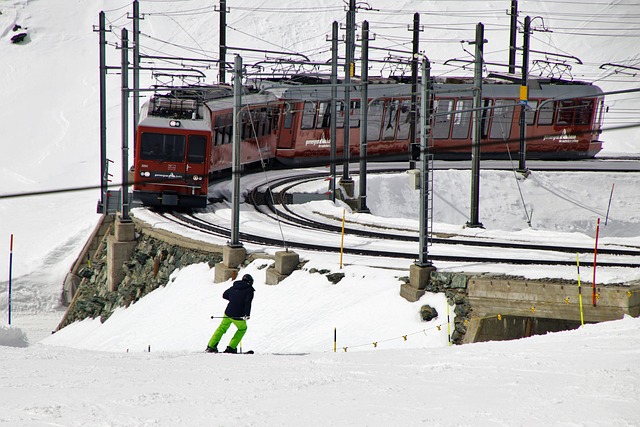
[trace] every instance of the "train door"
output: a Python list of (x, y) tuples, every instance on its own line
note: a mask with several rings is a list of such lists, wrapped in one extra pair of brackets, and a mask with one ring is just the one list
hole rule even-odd
[(295, 140), (295, 121), (296, 117), (295, 110), (295, 105), (291, 103), (286, 103), (284, 106), (284, 110), (281, 114), (281, 121), (279, 133), (278, 144), (278, 148), (293, 148)]
[(188, 183), (195, 186), (205, 187), (200, 189), (204, 191), (206, 196), (206, 186), (208, 173), (207, 168), (207, 138), (202, 135), (189, 135), (187, 146), (187, 157), (185, 171), (186, 179)]

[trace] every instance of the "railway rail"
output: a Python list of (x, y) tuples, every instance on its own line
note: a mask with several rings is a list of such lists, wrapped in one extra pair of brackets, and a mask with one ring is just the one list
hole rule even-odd
[[(340, 248), (337, 237), (343, 228), (336, 224), (337, 219), (321, 221), (303, 216), (295, 212), (288, 203), (290, 191), (302, 182), (326, 178), (326, 172), (309, 172), (294, 176), (282, 176), (267, 183), (254, 183), (246, 202), (253, 206), (252, 219), (272, 225), (262, 226), (260, 230), (245, 230), (241, 227), (240, 238), (242, 242), (271, 247), (283, 247), (325, 252), (339, 252)], [(594, 252), (592, 247), (552, 245), (460, 236), (436, 237), (430, 239), (429, 259), (433, 261), (490, 264), (565, 266), (575, 266), (575, 254), (581, 256), (580, 265), (587, 267), (593, 266), (593, 261), (586, 258)], [(344, 234), (349, 236), (350, 244), (342, 249), (345, 254), (365, 256), (415, 260), (418, 256), (418, 231), (409, 229), (401, 230), (397, 229), (385, 231), (378, 226), (367, 224), (345, 225)], [(203, 234), (224, 238), (230, 237), (229, 224), (223, 220), (214, 220), (197, 213), (164, 212), (159, 214), (166, 220)], [(640, 268), (640, 248), (618, 247), (604, 247), (598, 249), (598, 267)], [(266, 230), (275, 230), (279, 227), (285, 227), (287, 238)], [(377, 173), (398, 171), (394, 168), (380, 168)], [(306, 233), (313, 233), (314, 239), (304, 239)], [(499, 250), (500, 256), (495, 255)]]

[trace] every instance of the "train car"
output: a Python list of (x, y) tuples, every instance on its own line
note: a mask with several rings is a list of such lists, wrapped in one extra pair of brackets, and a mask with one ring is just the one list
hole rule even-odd
[(169, 96), (155, 96), (142, 106), (136, 134), (133, 196), (145, 205), (156, 206), (170, 206), (197, 207), (206, 206), (206, 199), (208, 188), (208, 167), (211, 145), (211, 115), (204, 103), (196, 99), (186, 99)]
[[(267, 93), (250, 93), (242, 96), (242, 107), (240, 113), (240, 124), (239, 135), (241, 143), (240, 154), (240, 165), (246, 165), (259, 162), (267, 163), (275, 156), (278, 133), (277, 132), (278, 120), (282, 106), (273, 94)], [(210, 173), (229, 169), (232, 164), (233, 110), (234, 98), (220, 98), (206, 104), (211, 111), (212, 135), (213, 143), (211, 153), (209, 168)]]
[[(527, 158), (564, 160), (594, 157), (603, 147), (600, 139), (604, 100), (601, 89), (591, 84), (547, 79), (531, 79), (529, 83), (529, 95), (525, 111)], [(291, 105), (283, 123), (290, 123), (288, 127), (281, 129), (276, 158), (286, 164), (295, 165), (328, 159), (330, 152), (330, 87), (318, 85), (271, 89), (279, 98)], [(471, 157), (472, 133), (473, 83), (465, 79), (449, 79), (433, 84), (429, 143), (431, 152), (436, 159), (467, 159)], [(398, 83), (384, 84), (370, 84), (368, 90), (367, 157), (385, 159), (408, 158), (411, 85)], [(481, 159), (503, 159), (518, 155), (520, 148), (520, 85), (508, 80), (488, 79), (483, 83), (481, 122)], [(358, 156), (360, 149), (360, 95), (355, 84), (351, 96), (350, 119), (344, 118), (344, 91), (338, 92), (337, 136), (337, 154), (342, 157), (345, 123), (349, 122), (350, 156)], [(415, 131), (419, 139), (419, 123)]]
[[(214, 173), (231, 169), (233, 156), (233, 114), (234, 100), (230, 87), (216, 87), (212, 89), (181, 89), (165, 95), (155, 95), (143, 106), (136, 136), (134, 197), (145, 205), (197, 208), (206, 206), (209, 177)], [(331, 158), (331, 85), (314, 83), (278, 82), (242, 96), (239, 133), (241, 165), (274, 160), (290, 166), (324, 163)], [(605, 96), (597, 86), (585, 83), (533, 78), (529, 80), (529, 94), (525, 111), (527, 159), (577, 159), (594, 157), (602, 148), (600, 137)], [(373, 79), (368, 87), (367, 158), (373, 160), (409, 159), (411, 85), (386, 79)], [(438, 159), (467, 159), (471, 157), (472, 135), (473, 83), (466, 78), (435, 81), (433, 85), (428, 139), (431, 153)], [(481, 159), (517, 158), (520, 148), (520, 84), (507, 78), (494, 78), (483, 81), (481, 119)], [(354, 82), (351, 95), (350, 116), (345, 117), (344, 89), (337, 89), (336, 152), (339, 162), (344, 156), (344, 133), (347, 128), (350, 137), (349, 156), (354, 158), (360, 155), (361, 101), (358, 82)], [(416, 131), (419, 142), (421, 128), (417, 123)]]
[[(214, 172), (230, 169), (232, 162), (233, 97), (230, 90), (216, 86), (209, 88), (181, 88), (164, 95), (156, 95), (142, 106), (136, 137), (133, 198), (146, 206), (159, 206), (193, 208), (206, 208), (209, 179)], [(240, 133), (241, 143), (241, 165), (271, 160), (275, 156), (277, 118), (281, 107), (272, 94), (248, 94), (243, 96)]]

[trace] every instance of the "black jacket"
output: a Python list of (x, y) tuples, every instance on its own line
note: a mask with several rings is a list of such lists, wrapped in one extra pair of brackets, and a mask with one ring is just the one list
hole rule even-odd
[(223, 298), (229, 301), (229, 302), (225, 310), (225, 315), (232, 318), (239, 318), (250, 315), (252, 301), (254, 294), (254, 289), (247, 281), (239, 280), (234, 282), (232, 286), (223, 293)]

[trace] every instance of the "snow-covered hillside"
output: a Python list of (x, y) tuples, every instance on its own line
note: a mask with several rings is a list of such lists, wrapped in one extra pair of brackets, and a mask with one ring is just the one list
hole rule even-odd
[[(0, 425), (23, 426), (60, 425), (162, 426), (189, 425), (544, 425), (639, 426), (640, 382), (640, 322), (632, 318), (514, 342), (447, 347), (444, 296), (428, 295), (414, 305), (398, 297), (399, 279), (409, 266), (398, 262), (383, 271), (349, 264), (339, 285), (330, 285), (322, 275), (299, 271), (278, 287), (265, 287), (260, 261), (246, 268), (257, 277), (255, 308), (244, 343), (263, 353), (252, 357), (200, 354), (217, 323), (209, 318), (225, 308), (219, 294), (230, 284), (212, 284), (212, 271), (205, 265), (193, 265), (176, 272), (170, 285), (156, 291), (127, 310), (119, 310), (105, 325), (89, 319), (43, 341), (63, 315), (58, 302), (62, 281), (97, 220), (98, 190), (7, 198), (3, 195), (99, 185), (98, 66), (98, 12), (105, 11), (109, 28), (108, 65), (120, 64), (119, 38), (122, 25), (131, 29), (131, 3), (125, 0), (0, 0), (0, 315), (6, 320), (9, 239), (13, 233), (13, 328), (0, 327)], [(606, 91), (638, 87), (637, 77), (608, 64), (639, 65), (638, 2), (630, 1), (520, 1), (520, 17), (535, 16), (534, 27), (553, 30), (532, 34), (532, 49), (579, 57), (584, 64), (571, 63), (572, 77), (595, 82)], [(471, 72), (443, 64), (449, 59), (470, 59), (468, 40), (473, 39), (477, 22), (486, 24), (486, 61), (507, 62), (509, 1), (373, 0), (358, 3), (357, 23), (367, 19), (376, 38), (370, 46), (410, 52), (413, 12), (421, 12), (421, 48), (435, 66), (432, 75), (458, 75)], [(535, 174), (523, 184), (525, 201), (535, 208), (532, 229), (525, 226), (517, 188), (506, 173), (483, 177), (481, 216), (489, 234), (512, 233), (527, 239), (556, 237), (591, 244), (595, 219), (607, 210), (608, 192), (616, 177), (579, 175), (559, 183), (550, 174)], [(345, 22), (345, 2), (301, 0), (229, 2), (227, 45), (300, 53), (318, 62), (329, 59), (331, 21)], [(141, 0), (141, 49), (145, 54), (217, 57), (218, 23), (217, 2), (201, 0), (165, 1)], [(602, 242), (638, 246), (638, 197), (632, 174), (616, 183), (610, 224), (601, 230)], [(464, 172), (442, 172), (436, 178), (437, 227), (461, 231), (467, 207)], [(415, 222), (415, 194), (371, 180), (371, 206), (391, 221)], [(108, 151), (115, 183), (120, 181), (120, 77), (116, 72), (108, 77)], [(607, 129), (638, 124), (636, 95), (608, 97)], [(640, 154), (638, 127), (605, 131), (603, 155)], [(437, 308), (441, 316), (427, 324), (418, 320), (417, 308), (426, 302)], [(304, 254), (312, 267), (338, 270), (335, 258)], [(265, 60), (264, 54), (242, 52), (245, 65)], [(338, 343), (350, 350), (332, 353), (333, 328), (338, 328)], [(311, 352), (303, 356), (273, 356), (267, 352)], [(11, 36), (27, 31), (25, 43), (11, 44)], [(216, 81), (217, 69), (204, 69), (208, 83)], [(621, 279), (613, 272), (601, 278), (610, 282)], [(142, 86), (155, 83), (144, 74)], [(383, 50), (374, 54), (380, 60), (389, 53)], [(381, 66), (369, 74), (390, 72)], [(533, 53), (532, 61), (546, 56)]]

